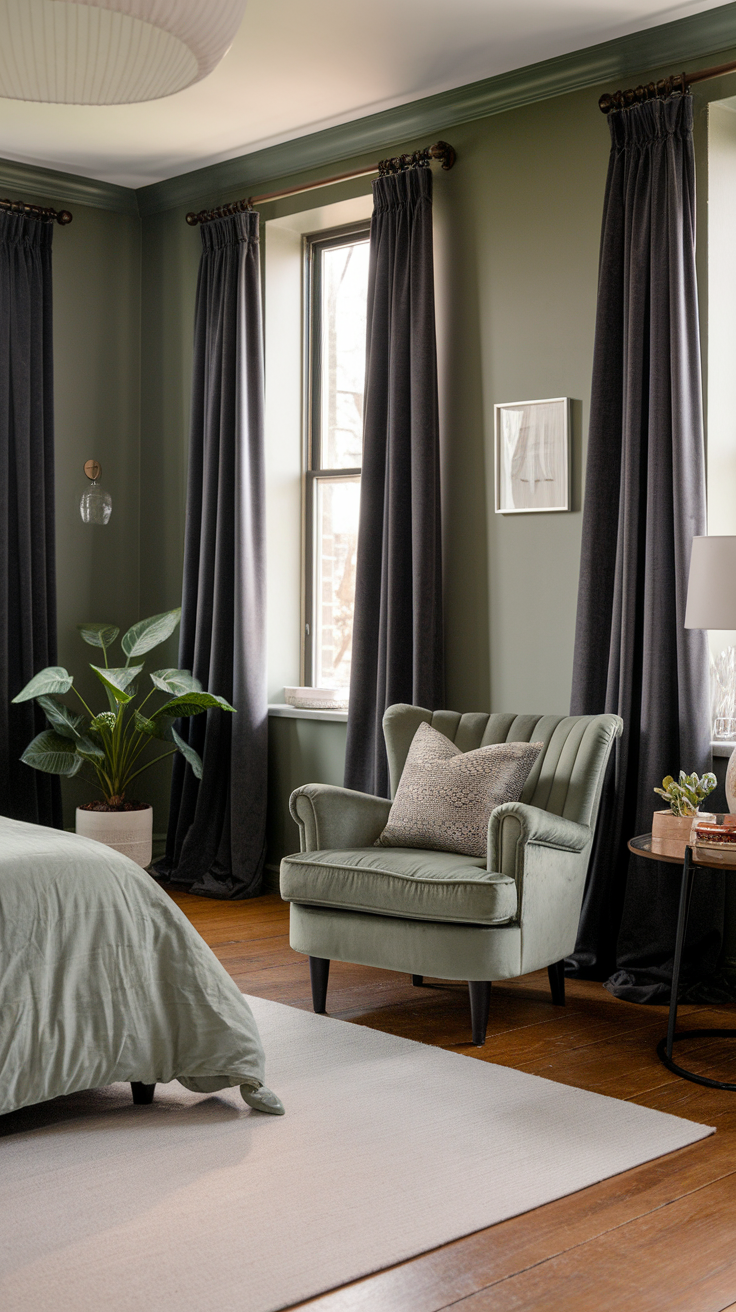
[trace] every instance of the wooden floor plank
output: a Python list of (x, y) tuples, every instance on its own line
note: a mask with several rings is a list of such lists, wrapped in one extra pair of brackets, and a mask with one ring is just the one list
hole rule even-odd
[[(451, 1307), (467, 1312), (509, 1312), (529, 1308), (555, 1312), (604, 1312), (608, 1307), (627, 1312), (722, 1312), (736, 1305), (736, 1096), (679, 1079), (659, 1062), (654, 1047), (666, 1028), (666, 1007), (641, 1007), (615, 999), (596, 981), (568, 980), (566, 1008), (551, 1005), (546, 971), (494, 985), (488, 1041), (481, 1050), (470, 1045), (467, 988), (462, 982), (428, 981), (428, 988), (415, 989), (407, 975), (333, 962), (327, 1008), (333, 1016), (550, 1078), (715, 1126), (718, 1132), (707, 1140), (330, 1293), (303, 1305), (318, 1312), (439, 1312)], [(311, 1010), (308, 964), (288, 943), (288, 908), (274, 894), (244, 902), (216, 902), (173, 890), (172, 895), (244, 991)], [(736, 1080), (736, 1042), (714, 1039), (697, 1048), (681, 1044), (680, 1056)], [(734, 1007), (681, 1007), (679, 1028), (736, 1027)]]
[(695, 1196), (688, 1195), (611, 1231), (455, 1303), (458, 1312), (525, 1312), (542, 1307), (548, 1312), (600, 1312), (601, 1308), (633, 1308), (641, 1312), (717, 1312), (732, 1301), (736, 1288), (736, 1176), (730, 1175), (702, 1188)]

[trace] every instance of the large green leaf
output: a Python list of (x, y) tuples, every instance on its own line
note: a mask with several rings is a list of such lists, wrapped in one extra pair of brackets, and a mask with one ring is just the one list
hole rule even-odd
[(157, 722), (144, 716), (136, 709), (134, 713), (135, 724), (137, 729), (148, 736), (163, 741), (173, 741), (170, 721), (163, 719)]
[(54, 698), (46, 696), (40, 696), (36, 699), (38, 704), (44, 712), (51, 728), (63, 737), (76, 740), (83, 731), (82, 727), (85, 723), (85, 716), (73, 713), (66, 705)]
[(156, 710), (151, 718), (157, 720), (164, 717), (169, 718), (189, 717), (197, 714), (204, 710), (216, 707), (231, 712), (236, 710), (223, 698), (207, 692), (191, 692), (172, 699)]
[(190, 765), (195, 776), (198, 780), (202, 778), (203, 766), (201, 758), (198, 754), (172, 727), (171, 731), (173, 740), (180, 751)]
[(13, 703), (21, 703), (43, 695), (68, 692), (73, 683), (73, 678), (64, 667), (47, 667), (41, 671), (12, 699)]
[(74, 743), (51, 730), (45, 730), (34, 738), (25, 750), (21, 758), (22, 762), (43, 772), (70, 777), (76, 774), (83, 764), (82, 757), (77, 754)]
[(163, 691), (177, 695), (202, 690), (201, 682), (191, 675), (190, 671), (169, 668), (150, 673), (150, 677), (155, 686)]
[(122, 638), (121, 643), (123, 650), (128, 658), (140, 656), (151, 650), (167, 639), (174, 631), (180, 621), (181, 613), (181, 607), (140, 621), (132, 626)]
[(91, 668), (111, 694), (116, 702), (125, 704), (131, 701), (135, 695), (135, 690), (129, 690), (134, 679), (143, 669), (142, 665), (136, 666), (106, 669), (91, 665)]
[(102, 622), (90, 622), (77, 626), (78, 631), (85, 642), (95, 647), (107, 649), (114, 643), (119, 633), (119, 628), (111, 624)]
[(82, 735), (76, 745), (76, 749), (79, 755), (93, 764), (103, 764), (106, 759), (106, 752), (88, 736)]

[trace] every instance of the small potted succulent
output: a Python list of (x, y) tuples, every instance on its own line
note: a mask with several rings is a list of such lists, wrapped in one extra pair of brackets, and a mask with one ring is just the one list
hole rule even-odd
[(699, 814), (699, 804), (713, 791), (717, 783), (716, 776), (712, 773), (707, 773), (700, 777), (695, 773), (688, 775), (681, 769), (678, 782), (671, 776), (667, 776), (662, 780), (662, 787), (653, 790), (670, 804), (668, 809), (655, 811), (653, 816), (652, 835), (656, 838), (688, 840), (694, 817)]
[[(131, 704), (139, 696), (138, 681), (145, 666), (139, 658), (168, 639), (179, 623), (181, 612), (179, 608), (135, 623), (120, 639), (126, 665), (112, 667), (107, 657), (120, 632), (113, 624), (93, 622), (77, 626), (84, 642), (100, 651), (105, 665), (90, 664), (105, 691), (109, 707), (96, 713), (73, 686), (73, 677), (62, 667), (43, 668), (12, 700), (16, 703), (35, 699), (47, 718), (48, 727), (34, 738), (20, 759), (35, 769), (71, 778), (85, 768), (88, 781), (102, 796), (76, 809), (76, 833), (107, 843), (145, 867), (152, 859), (152, 807), (131, 798), (128, 790), (135, 779), (166, 757), (180, 751), (198, 779), (202, 777), (202, 761), (196, 751), (175, 731), (174, 721), (213, 708), (233, 713), (234, 708), (221, 697), (202, 690), (200, 682), (185, 670), (166, 668), (149, 673), (152, 686), (136, 707)], [(79, 714), (59, 698), (72, 691), (87, 714)], [(164, 693), (165, 700), (143, 712), (150, 699)], [(172, 746), (151, 756), (147, 750), (166, 743)]]

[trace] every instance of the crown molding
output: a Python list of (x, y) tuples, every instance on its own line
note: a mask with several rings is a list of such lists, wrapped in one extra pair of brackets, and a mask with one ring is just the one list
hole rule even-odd
[(20, 193), (18, 198), (32, 203), (61, 202), (70, 206), (75, 203), (133, 215), (138, 215), (138, 204), (135, 190), (109, 183), (15, 161), (0, 159), (0, 188), (11, 193)]
[(467, 85), (193, 171), (136, 190), (141, 216), (187, 205), (207, 206), (232, 191), (241, 194), (250, 186), (306, 172), (414, 140), (420, 136), (448, 130), (455, 124), (475, 120), (526, 104), (606, 82), (614, 89), (633, 74), (672, 65), (677, 72), (684, 61), (692, 67), (705, 57), (736, 46), (736, 3), (729, 3), (707, 11)]

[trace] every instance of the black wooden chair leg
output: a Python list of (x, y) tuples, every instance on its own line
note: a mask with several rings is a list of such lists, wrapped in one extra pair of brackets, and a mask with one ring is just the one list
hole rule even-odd
[(468, 981), (470, 1003), (473, 1043), (477, 1046), (481, 1046), (485, 1043), (487, 1026), (490, 1007), (491, 982), (483, 981)]
[(420, 987), (423, 985), (423, 975), (412, 974), (412, 982), (413, 986)]
[(565, 1006), (565, 964), (563, 960), (548, 966), (548, 974), (553, 1004), (560, 1006)]
[(133, 1103), (137, 1105), (149, 1105), (153, 1103), (156, 1084), (148, 1084), (140, 1082), (131, 1082), (131, 1087)]
[(326, 1009), (326, 999), (330, 965), (330, 960), (309, 956), (311, 987), (314, 1013), (324, 1014)]

